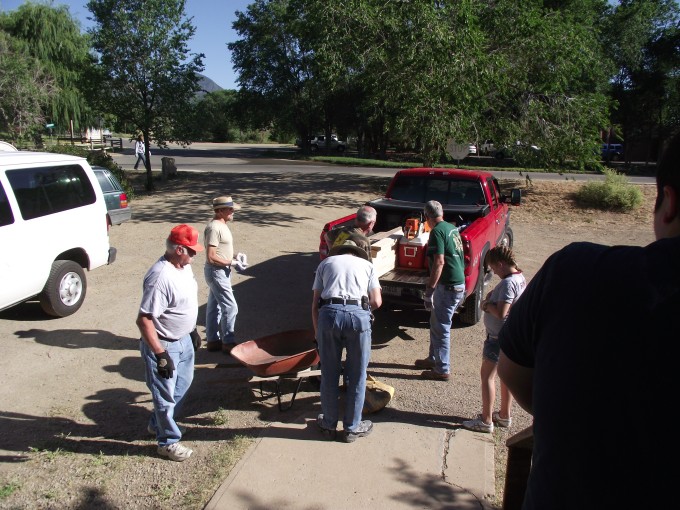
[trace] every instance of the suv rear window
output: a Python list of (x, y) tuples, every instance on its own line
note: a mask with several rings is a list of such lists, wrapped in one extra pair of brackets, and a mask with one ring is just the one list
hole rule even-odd
[(96, 196), (90, 180), (82, 167), (78, 165), (69, 165), (65, 166), (42, 167), (12, 170), (8, 170), (6, 174), (18, 203), (22, 217), (27, 220), (91, 204), (96, 201)]

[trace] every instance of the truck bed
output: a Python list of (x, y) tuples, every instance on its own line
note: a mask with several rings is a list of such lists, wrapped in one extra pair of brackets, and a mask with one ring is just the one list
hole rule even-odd
[(428, 275), (427, 271), (395, 268), (396, 269), (391, 270), (379, 277), (380, 284), (386, 283), (388, 286), (390, 282), (397, 283), (402, 287), (420, 288), (422, 291), (422, 286), (425, 285), (428, 279)]

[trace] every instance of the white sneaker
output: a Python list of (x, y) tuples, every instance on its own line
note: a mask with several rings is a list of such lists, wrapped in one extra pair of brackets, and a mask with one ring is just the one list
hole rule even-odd
[(488, 433), (493, 433), (494, 427), (493, 423), (487, 423), (482, 420), (481, 413), (476, 419), (464, 421), (461, 425), (466, 429), (479, 432)]
[(171, 460), (181, 462), (187, 459), (192, 455), (193, 452), (194, 451), (180, 444), (180, 442), (177, 442), (163, 447), (159, 446), (158, 445), (157, 450), (158, 454), (162, 456), (167, 457)]
[(502, 428), (507, 428), (511, 426), (512, 422), (512, 418), (510, 417), (506, 419), (500, 417), (499, 413), (497, 412), (493, 412), (492, 415), (492, 420), (495, 425)]

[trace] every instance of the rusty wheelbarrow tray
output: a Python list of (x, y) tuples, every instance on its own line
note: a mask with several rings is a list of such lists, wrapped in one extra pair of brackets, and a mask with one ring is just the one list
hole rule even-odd
[[(240, 343), (231, 350), (231, 356), (248, 368), (256, 375), (248, 380), (259, 383), (260, 395), (266, 397), (276, 395), (278, 400), (279, 409), (283, 411), (291, 408), (304, 379), (320, 375), (320, 370), (312, 370), (313, 366), (318, 364), (320, 360), (316, 346), (313, 330), (289, 330)], [(281, 399), (281, 380), (295, 380), (296, 386), (290, 402), (287, 407), (283, 407)], [(265, 392), (263, 385), (267, 382), (275, 382), (275, 392)]]

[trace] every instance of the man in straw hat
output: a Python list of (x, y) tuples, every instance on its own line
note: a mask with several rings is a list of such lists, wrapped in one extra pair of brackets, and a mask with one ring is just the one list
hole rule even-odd
[(234, 255), (233, 235), (227, 225), (228, 221), (233, 221), (235, 210), (241, 209), (239, 205), (233, 201), (231, 196), (220, 196), (211, 201), (214, 212), (213, 219), (206, 225), (204, 233), (204, 241), (206, 245), (206, 263), (204, 269), (204, 276), (209, 289), (209, 293), (206, 308), (206, 324), (207, 350), (212, 351), (221, 351), (228, 355), (236, 344), (235, 333), (235, 323), (238, 310), (231, 283), (231, 273), (234, 268), (243, 271), (248, 266), (246, 255), (241, 253)]
[(313, 286), (312, 318), (322, 367), (320, 392), (322, 412), (317, 419), (317, 424), (324, 436), (329, 439), (335, 439), (338, 419), (339, 379), (342, 369), (342, 350), (347, 350), (344, 371), (347, 385), (342, 437), (345, 442), (351, 442), (370, 433), (373, 426), (370, 420), (361, 420), (366, 388), (366, 370), (369, 362), (371, 349), (371, 309), (377, 309), (382, 303), (381, 290), (376, 273), (365, 250), (360, 247), (369, 241), (359, 233), (353, 233), (351, 237), (331, 249), (330, 256), (322, 261), (317, 269)]
[(140, 351), (144, 362), (146, 383), (152, 395), (154, 410), (148, 424), (148, 431), (156, 436), (158, 444), (157, 453), (174, 461), (183, 461), (191, 457), (192, 451), (180, 443), (183, 430), (175, 421), (175, 416), (181, 409), (193, 379), (195, 353), (190, 333), (195, 329), (198, 311), (197, 283), (190, 265), (196, 253), (205, 249), (198, 241), (198, 231), (189, 225), (182, 224), (173, 228), (167, 240), (165, 253), (146, 273), (143, 284), (143, 294), (136, 323), (141, 333)]

